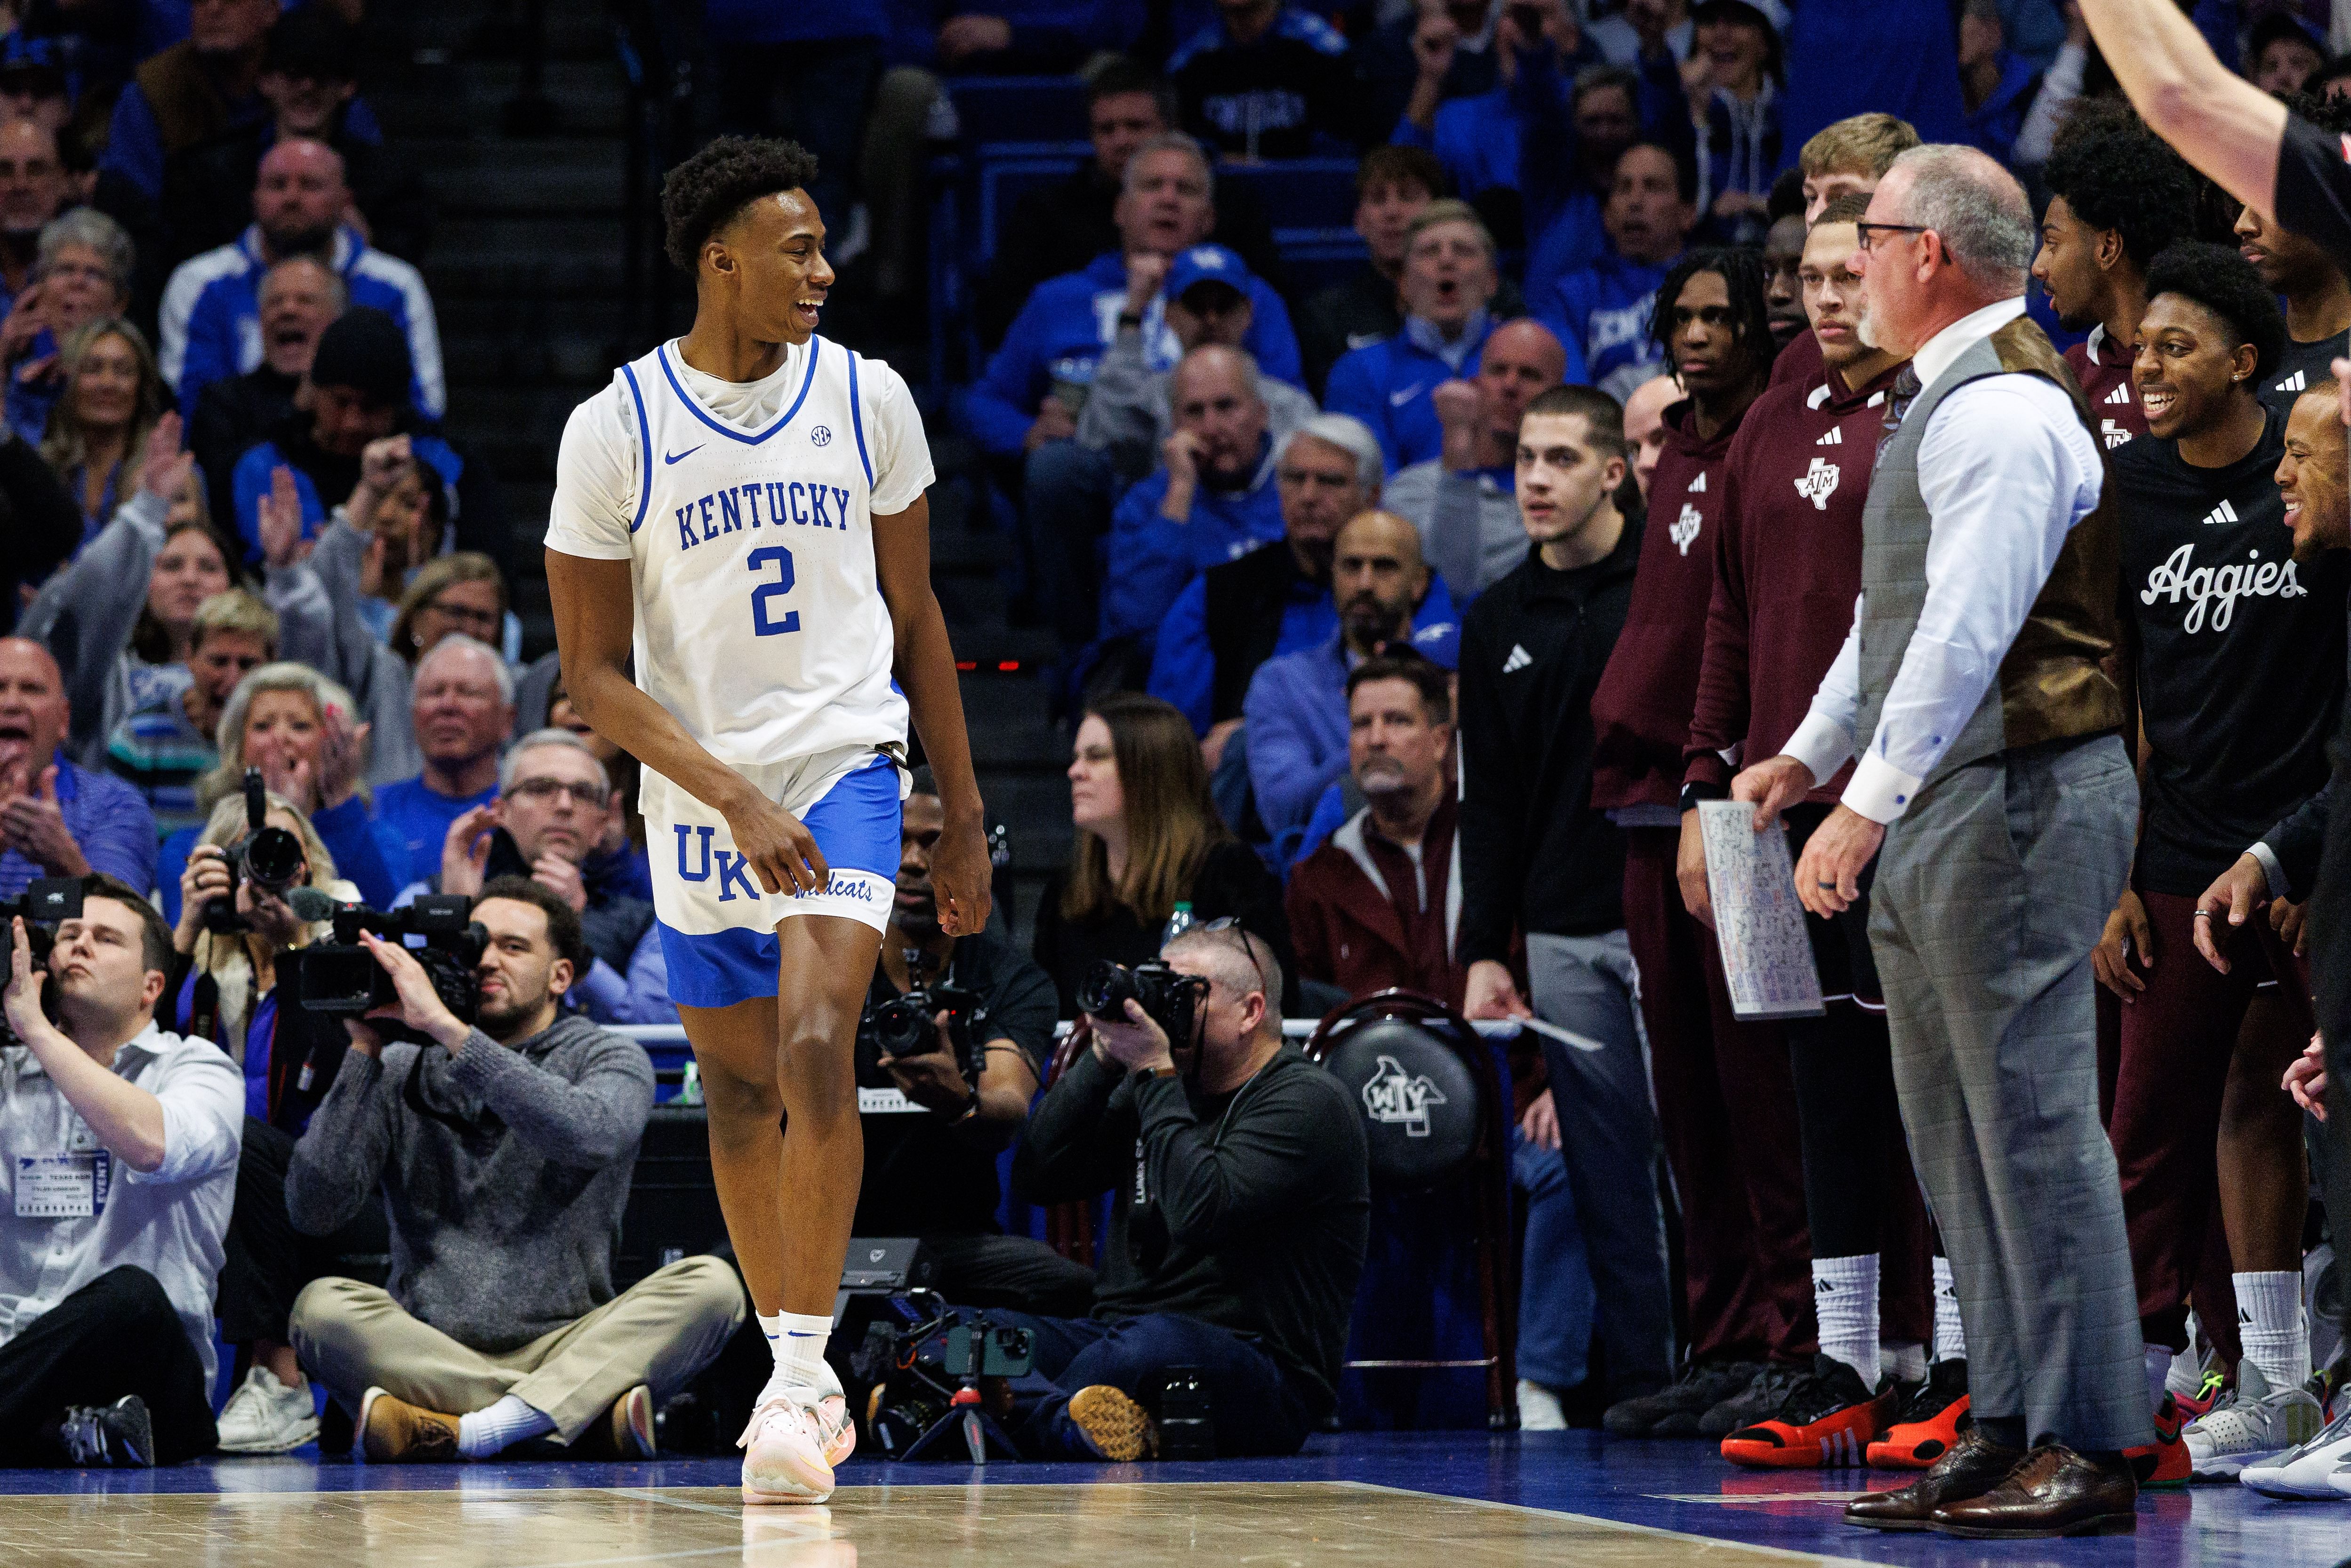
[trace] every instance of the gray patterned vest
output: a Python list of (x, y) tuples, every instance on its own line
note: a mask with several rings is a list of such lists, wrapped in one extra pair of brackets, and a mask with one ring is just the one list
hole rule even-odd
[[(2111, 507), (2105, 501), (2074, 528), (1991, 688), (1921, 788), (1957, 768), (2015, 747), (2116, 730), (2125, 722), (2120, 694), (2105, 665), (2117, 647), (2118, 539)], [(1926, 559), (1932, 520), (1918, 486), (1917, 456), (1926, 429), (1939, 402), (1960, 385), (1995, 374), (2039, 374), (2067, 391), (2085, 428), (2095, 429), (2071, 372), (2031, 319), (2020, 318), (1971, 346), (1931, 384), (1921, 390), (1876, 460), (1863, 524), (1860, 710), (1855, 746), (1866, 748), (1876, 732), (1886, 695), (1918, 621), (1927, 589)]]

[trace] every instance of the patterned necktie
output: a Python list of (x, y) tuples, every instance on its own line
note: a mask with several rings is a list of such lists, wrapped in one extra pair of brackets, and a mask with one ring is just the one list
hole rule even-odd
[(1921, 383), (1914, 367), (1907, 362), (1898, 373), (1887, 401), (1881, 436), (1876, 447), (1876, 456), (1881, 459), (1887, 445), (1898, 431), (1909, 407), (1921, 390)]

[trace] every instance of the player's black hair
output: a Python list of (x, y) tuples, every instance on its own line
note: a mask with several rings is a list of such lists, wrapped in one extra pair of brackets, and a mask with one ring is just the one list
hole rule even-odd
[(2334, 136), (2351, 133), (2351, 99), (2311, 92), (2290, 94), (2283, 100), (2291, 115), (2306, 120), (2318, 129)]
[(716, 139), (670, 171), (662, 186), (661, 204), (665, 230), (665, 252), (674, 264), (690, 276), (695, 272), (704, 243), (759, 197), (808, 186), (817, 176), (817, 159), (796, 142), (774, 139), (725, 136)]
[(1648, 335), (1666, 364), (1671, 365), (1675, 358), (1672, 342), (1671, 312), (1688, 279), (1700, 273), (1714, 272), (1725, 279), (1735, 343), (1750, 354), (1758, 374), (1767, 374), (1779, 349), (1770, 329), (1765, 276), (1759, 252), (1750, 249), (1726, 246), (1692, 248), (1675, 263), (1656, 290)]
[(2129, 261), (2143, 272), (2159, 253), (2195, 234), (2196, 182), (2187, 164), (2165, 143), (2134, 121), (2100, 115), (2071, 124), (2056, 142), (2042, 176), (2053, 197), (2064, 197), (2075, 217), (2092, 229), (2116, 231)]
[(1803, 175), (1801, 168), (1792, 166), (1777, 176), (1767, 199), (1767, 222), (1775, 223), (1786, 216), (1802, 216), (1807, 204), (1802, 190)]
[(2210, 242), (2182, 241), (2161, 253), (2149, 267), (2147, 278), (2149, 299), (2170, 293), (2197, 303), (2238, 334), (2238, 341), (2252, 343), (2258, 356), (2252, 382), (2264, 381), (2276, 364), (2287, 334), (2282, 309), (2256, 269), (2235, 250)]

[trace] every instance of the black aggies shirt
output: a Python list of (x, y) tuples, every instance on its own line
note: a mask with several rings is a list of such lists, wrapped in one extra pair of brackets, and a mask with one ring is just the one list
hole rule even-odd
[(2150, 756), (2143, 775), (2143, 822), (2134, 883), (2143, 890), (2193, 897), (2328, 778), (2325, 744), (2335, 727), (2344, 687), (2346, 585), (2351, 585), (2351, 556), (2331, 550), (2311, 564), (2296, 564), (2273, 475), (2283, 449), (2283, 416), (2272, 410), (2261, 441), (2246, 457), (2221, 470), (2193, 467), (2179, 459), (2177, 442), (2141, 437), (2108, 454), (2110, 480), (2122, 502), (2122, 597), (2137, 637), (2139, 697)]

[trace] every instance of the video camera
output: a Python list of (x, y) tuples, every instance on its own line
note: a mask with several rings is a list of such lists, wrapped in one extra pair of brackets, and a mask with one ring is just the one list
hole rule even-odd
[(409, 936), (422, 937), (423, 946), (406, 949), (425, 969), (442, 1003), (459, 1019), (471, 1024), (477, 1015), (480, 998), (475, 969), (488, 944), (485, 927), (470, 919), (469, 902), (463, 894), (425, 894), (402, 910), (385, 912), (350, 902), (332, 905), (332, 938), (301, 950), (299, 1003), (307, 1010), (355, 1018), (397, 1003), (393, 979), (359, 938), (362, 930), (391, 943), (405, 945)]
[[(77, 878), (39, 878), (32, 880), (19, 897), (0, 902), (0, 988), (13, 976), (15, 920), (20, 916), (25, 921), (32, 969), (37, 976), (45, 969), (58, 923), (81, 916), (83, 906), (82, 883)], [(0, 1016), (0, 1044), (21, 1044), (4, 1017)]]
[(1210, 988), (1207, 978), (1178, 972), (1162, 959), (1153, 959), (1129, 967), (1103, 958), (1093, 965), (1075, 994), (1080, 1011), (1095, 1018), (1127, 1022), (1123, 1003), (1131, 998), (1139, 1002), (1146, 1015), (1160, 1027), (1173, 1047), (1183, 1048), (1192, 1044), (1196, 1011)]
[(905, 956), (913, 988), (887, 1001), (869, 1007), (862, 1023), (885, 1058), (925, 1054), (933, 1048), (935, 1015), (943, 1010), (949, 1014), (946, 1026), (960, 1073), (976, 1089), (984, 1068), (987, 1010), (978, 993), (954, 983), (951, 976), (931, 985), (924, 982), (927, 959), (920, 949), (908, 947)]
[(306, 872), (303, 844), (296, 833), (266, 823), (266, 789), (260, 769), (248, 767), (242, 780), (248, 832), (237, 845), (223, 852), (231, 882), (227, 893), (207, 899), (202, 913), (203, 929), (214, 933), (240, 933), (254, 929), (248, 917), (237, 910), (235, 895), (240, 881), (249, 881), (258, 893), (284, 899)]

